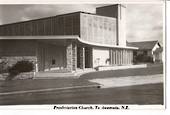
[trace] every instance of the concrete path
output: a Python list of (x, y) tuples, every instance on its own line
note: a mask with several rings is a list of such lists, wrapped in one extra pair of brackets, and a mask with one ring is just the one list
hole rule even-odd
[(90, 80), (88, 81), (93, 82), (101, 84), (101, 88), (111, 88), (118, 87), (131, 86), (138, 85), (149, 84), (162, 83), (163, 81), (163, 74), (157, 74), (155, 75), (140, 76), (136, 76), (120, 77), (109, 78), (95, 79)]

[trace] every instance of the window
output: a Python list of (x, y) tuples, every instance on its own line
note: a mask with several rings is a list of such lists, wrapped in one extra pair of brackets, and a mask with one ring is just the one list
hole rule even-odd
[(56, 63), (55, 59), (52, 59), (52, 65), (55, 65)]

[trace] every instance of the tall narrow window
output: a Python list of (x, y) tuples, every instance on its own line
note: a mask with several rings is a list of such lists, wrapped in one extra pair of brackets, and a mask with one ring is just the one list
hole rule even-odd
[(56, 60), (54, 59), (52, 59), (52, 65), (55, 65), (56, 64)]

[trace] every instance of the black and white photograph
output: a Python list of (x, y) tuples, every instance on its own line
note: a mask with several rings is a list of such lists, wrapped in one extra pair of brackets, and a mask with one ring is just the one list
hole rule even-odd
[[(118, 3), (97, 3), (60, 4), (0, 4), (0, 106), (23, 105), (55, 105), (54, 109), (115, 109), (122, 109), (122, 106), (114, 106), (117, 105), (158, 105), (163, 109), (165, 105), (165, 48), (165, 21), (164, 16), (165, 2), (160, 0), (160, 3)], [(89, 105), (100, 105), (99, 108)], [(68, 106), (76, 104), (80, 106)], [(123, 109), (128, 109), (128, 107), (124, 106)]]

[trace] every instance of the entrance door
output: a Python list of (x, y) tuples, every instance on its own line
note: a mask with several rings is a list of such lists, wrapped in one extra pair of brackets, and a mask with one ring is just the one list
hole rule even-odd
[[(85, 47), (85, 53), (84, 51), (85, 55), (85, 68), (91, 68), (92, 66), (92, 48), (90, 47)], [(80, 53), (81, 55), (80, 51), (80, 47), (77, 47), (77, 68), (80, 68)]]
[(77, 68), (80, 68), (80, 47), (77, 47)]
[(92, 66), (92, 49), (90, 47), (86, 47), (85, 50), (85, 68), (91, 68)]

